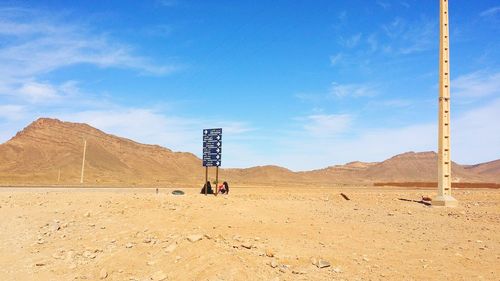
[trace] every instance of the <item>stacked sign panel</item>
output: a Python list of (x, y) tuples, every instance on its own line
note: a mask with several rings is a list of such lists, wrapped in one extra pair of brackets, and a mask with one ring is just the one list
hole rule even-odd
[(203, 130), (203, 166), (208, 167), (217, 167), (221, 166), (222, 144), (222, 128), (216, 128), (214, 129), (207, 129)]

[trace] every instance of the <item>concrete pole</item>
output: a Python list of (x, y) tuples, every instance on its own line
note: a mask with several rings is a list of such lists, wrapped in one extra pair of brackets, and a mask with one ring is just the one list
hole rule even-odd
[(439, 122), (438, 129), (438, 195), (432, 201), (433, 205), (438, 206), (458, 206), (458, 201), (451, 196), (451, 167), (450, 144), (450, 78), (449, 33), (449, 23), (448, 0), (440, 0), (440, 33), (439, 68), (439, 109), (438, 118)]
[(84, 176), (85, 156), (86, 158), (86, 148), (87, 142), (85, 138), (84, 143), (83, 157), (82, 161), (81, 176), (80, 183), (83, 184)]

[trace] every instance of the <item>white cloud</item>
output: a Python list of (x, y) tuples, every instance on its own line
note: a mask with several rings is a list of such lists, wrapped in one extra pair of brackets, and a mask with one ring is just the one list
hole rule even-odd
[(330, 94), (335, 97), (341, 98), (346, 97), (372, 97), (377, 94), (377, 90), (373, 86), (361, 84), (341, 84), (334, 82), (331, 87)]
[(330, 57), (330, 62), (332, 66), (334, 66), (338, 64), (342, 60), (343, 56), (341, 53), (338, 53), (338, 54), (331, 56)]
[(490, 72), (476, 72), (464, 75), (458, 77), (451, 82), (452, 95), (457, 97), (461, 99), (476, 98), (482, 98), (494, 95), (500, 95), (500, 72), (488, 73)]
[(391, 6), (391, 4), (389, 2), (381, 1), (380, 0), (376, 2), (377, 4), (378, 5), (384, 9), (386, 10), (390, 8)]
[(0, 8), (0, 38), (3, 42), (0, 46), (0, 95), (9, 95), (27, 99), (32, 102), (55, 100), (65, 94), (76, 89), (74, 80), (57, 85), (52, 84), (46, 81), (42, 82), (38, 81), (40, 76), (49, 72), (69, 66), (80, 64), (89, 64), (101, 68), (116, 68), (131, 69), (143, 74), (158, 75), (165, 75), (175, 71), (179, 68), (174, 65), (159, 65), (144, 57), (135, 54), (131, 46), (118, 42), (105, 33), (98, 33), (86, 26), (72, 23), (68, 15), (52, 14), (48, 12), (17, 8)]
[(362, 37), (362, 33), (358, 33), (346, 38), (341, 36), (339, 39), (340, 44), (345, 47), (348, 48), (353, 48), (357, 46), (360, 42)]
[(24, 117), (26, 108), (24, 106), (20, 105), (12, 105), (8, 104), (6, 105), (0, 105), (0, 118), (6, 119), (10, 121), (20, 120)]
[(203, 120), (192, 118), (186, 118), (162, 112), (149, 108), (131, 108), (115, 107), (115, 108), (104, 110), (91, 110), (72, 113), (55, 113), (54, 115), (63, 120), (85, 123), (109, 133), (119, 136), (128, 138), (142, 143), (162, 145), (175, 151), (186, 151), (198, 154), (201, 152), (200, 143), (202, 130), (209, 127), (214, 128), (219, 127), (223, 128), (224, 138), (240, 138), (255, 129), (242, 122), (237, 121)]
[(318, 115), (311, 115), (306, 117), (305, 120), (306, 124), (304, 125), (304, 129), (308, 132), (314, 136), (321, 137), (334, 137), (339, 134), (347, 130), (350, 126), (352, 122), (352, 116), (345, 114), (336, 115), (334, 114), (329, 115), (327, 114), (320, 114)]
[(44, 83), (32, 82), (27, 82), (22, 85), (18, 90), (19, 94), (25, 97), (30, 101), (36, 102), (40, 101), (44, 101), (48, 99), (54, 99), (58, 97), (56, 89), (52, 85)]
[(480, 16), (483, 17), (490, 17), (495, 16), (500, 13), (500, 6), (495, 6), (480, 13)]

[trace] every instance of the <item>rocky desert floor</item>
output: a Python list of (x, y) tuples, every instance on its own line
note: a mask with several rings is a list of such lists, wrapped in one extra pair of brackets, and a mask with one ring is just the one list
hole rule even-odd
[[(185, 189), (185, 196), (173, 196), (170, 189), (160, 189), (158, 194), (152, 189), (126, 189), (0, 188), (0, 280), (500, 280), (500, 190), (456, 190), (453, 195), (461, 202), (458, 208), (429, 207), (418, 202), (422, 195), (433, 196), (434, 192), (429, 190), (357, 188), (317, 189), (293, 188), (243, 188), (233, 187), (229, 196), (206, 196), (198, 194), (199, 189)], [(339, 193), (344, 193), (352, 200), (346, 201)]]

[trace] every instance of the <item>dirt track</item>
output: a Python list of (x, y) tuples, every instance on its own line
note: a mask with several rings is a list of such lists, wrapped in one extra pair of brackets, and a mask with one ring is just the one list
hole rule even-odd
[[(153, 189), (112, 189), (72, 190), (0, 188), (0, 280), (99, 280), (102, 276), (106, 280), (500, 280), (500, 190), (461, 190), (453, 193), (462, 205), (456, 209), (434, 208), (418, 203), (398, 199), (419, 200), (421, 195), (433, 195), (430, 191), (416, 190), (334, 189), (294, 189), (232, 188), (230, 196), (208, 197), (198, 194), (196, 189), (185, 189), (187, 195), (174, 197), (168, 193), (172, 190), (162, 189), (157, 196)], [(328, 261), (332, 266), (320, 268), (312, 263), (321, 259)], [(340, 191), (352, 198), (348, 202), (340, 196)]]

